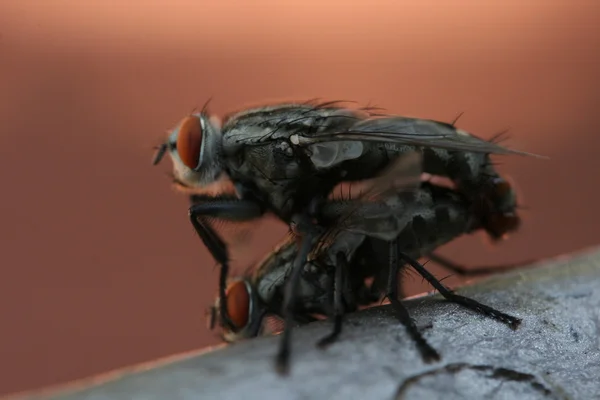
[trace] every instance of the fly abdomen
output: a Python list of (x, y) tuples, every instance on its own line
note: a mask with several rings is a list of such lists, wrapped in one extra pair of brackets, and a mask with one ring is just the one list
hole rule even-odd
[(433, 148), (425, 148), (423, 152), (424, 158), (424, 169), (428, 174), (445, 176), (451, 179), (457, 187), (459, 191), (467, 196), (472, 204), (472, 213), (477, 216), (485, 230), (492, 239), (499, 239), (508, 233), (517, 230), (520, 225), (520, 219), (517, 214), (517, 200), (515, 192), (511, 184), (497, 173), (491, 161), (489, 154), (453, 151)]
[(419, 212), (414, 214), (410, 222), (398, 238), (399, 245), (403, 248), (405, 252), (414, 258), (419, 258), (436, 248), (462, 235), (470, 232), (477, 227), (476, 221), (470, 213), (469, 203), (462, 199), (456, 194), (447, 189), (430, 186), (428, 190), (432, 191), (432, 202), (430, 208), (424, 208)]

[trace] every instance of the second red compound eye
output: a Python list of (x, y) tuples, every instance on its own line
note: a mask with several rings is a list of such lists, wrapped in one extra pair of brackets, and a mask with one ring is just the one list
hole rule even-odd
[(241, 281), (235, 281), (228, 285), (226, 292), (227, 306), (227, 311), (232, 322), (239, 329), (244, 328), (248, 323), (249, 318), (250, 298), (245, 282)]
[(183, 163), (190, 169), (194, 169), (199, 165), (203, 134), (201, 122), (197, 116), (187, 116), (181, 123), (178, 134), (176, 146), (177, 146), (177, 151)]

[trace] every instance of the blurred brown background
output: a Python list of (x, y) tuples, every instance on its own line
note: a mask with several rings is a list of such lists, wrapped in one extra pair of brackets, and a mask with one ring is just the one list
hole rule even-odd
[[(600, 6), (595, 1), (370, 1), (365, 3), (329, 1), (218, 1), (0, 0), (0, 180), (2, 187), (0, 310), (0, 394), (69, 380), (118, 367), (216, 343), (218, 339), (205, 328), (204, 310), (216, 292), (217, 270), (187, 221), (187, 198), (173, 191), (165, 174), (171, 164), (151, 167), (152, 147), (164, 139), (164, 133), (192, 109), (214, 96), (211, 109), (218, 114), (262, 101), (295, 98), (347, 99), (382, 106), (391, 112), (450, 121), (461, 111), (466, 111), (458, 126), (485, 137), (511, 126), (510, 146), (550, 156), (550, 161), (513, 157), (504, 157), (502, 170), (517, 181), (526, 210), (523, 231), (493, 249), (478, 237), (462, 239), (445, 248), (443, 254), (473, 266), (557, 255), (600, 243), (598, 172), (600, 137), (597, 131), (600, 94)], [(285, 231), (280, 225), (263, 224), (256, 251), (237, 264), (243, 267), (273, 246)], [(416, 278), (408, 283), (412, 294), (428, 289)], [(435, 269), (439, 277), (449, 273)]]

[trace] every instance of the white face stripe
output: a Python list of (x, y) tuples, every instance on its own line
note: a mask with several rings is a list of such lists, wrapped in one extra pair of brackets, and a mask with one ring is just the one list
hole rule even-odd
[(168, 140), (169, 144), (174, 144), (177, 142), (177, 138), (178, 136), (181, 123), (179, 123), (171, 132), (168, 137)]
[(172, 159), (179, 164), (183, 164), (179, 156), (178, 152), (176, 148), (176, 144), (179, 132), (180, 127), (180, 123), (171, 133), (168, 138), (168, 142), (169, 146), (168, 151)]
[(204, 159), (204, 154), (206, 146), (207, 135), (206, 134), (206, 124), (205, 120), (202, 115), (203, 114), (198, 113), (192, 115), (199, 119), (200, 124), (201, 128), (201, 135), (202, 133), (201, 143), (200, 154), (198, 160), (198, 164), (194, 170), (197, 171), (200, 167), (201, 166)]

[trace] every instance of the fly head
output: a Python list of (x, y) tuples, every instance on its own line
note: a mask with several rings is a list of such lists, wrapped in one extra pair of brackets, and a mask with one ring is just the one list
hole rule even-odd
[(226, 289), (226, 299), (229, 316), (234, 326), (231, 330), (225, 327), (220, 319), (219, 309), (219, 298), (216, 299), (209, 316), (210, 328), (213, 330), (217, 322), (222, 326), (223, 332), (223, 339), (228, 342), (233, 342), (242, 339), (253, 337), (258, 335), (262, 324), (264, 313), (260, 308), (252, 284), (246, 279), (241, 278), (233, 280), (229, 283)]
[(185, 117), (170, 133), (165, 143), (158, 146), (153, 162), (154, 166), (158, 164), (168, 151), (173, 165), (173, 174), (175, 178), (189, 187), (205, 187), (217, 181), (223, 172), (221, 154), (221, 133), (219, 121), (215, 118), (211, 118), (204, 112), (198, 112)]

